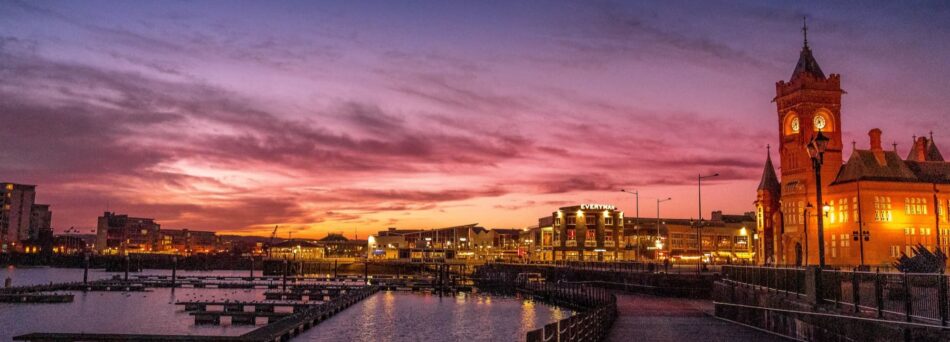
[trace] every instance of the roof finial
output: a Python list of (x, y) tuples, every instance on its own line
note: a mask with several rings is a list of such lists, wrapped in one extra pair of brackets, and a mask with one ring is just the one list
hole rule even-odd
[(892, 143), (894, 152), (897, 152), (897, 147), (898, 143), (896, 143), (896, 141)]
[(807, 34), (807, 16), (803, 16), (803, 25), (802, 29), (804, 40), (804, 47), (807, 48), (808, 48)]
[(854, 140), (852, 140), (852, 150), (856, 150), (856, 141)]
[(933, 139), (933, 133), (932, 129), (929, 133), (930, 140), (932, 143)]
[(767, 144), (767, 154), (770, 155), (770, 144)]

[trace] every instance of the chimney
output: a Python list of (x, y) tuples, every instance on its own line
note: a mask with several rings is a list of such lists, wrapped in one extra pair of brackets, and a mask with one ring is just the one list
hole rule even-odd
[(925, 137), (919, 137), (915, 142), (914, 151), (917, 157), (917, 161), (926, 161), (926, 154), (928, 139)]
[(882, 151), (881, 138), (882, 131), (878, 128), (874, 128), (868, 132), (870, 140), (870, 149), (873, 151)]
[(873, 128), (868, 133), (870, 141), (870, 149), (874, 155), (879, 165), (885, 165), (887, 164), (884, 152), (882, 147), (881, 140), (882, 131), (877, 128)]

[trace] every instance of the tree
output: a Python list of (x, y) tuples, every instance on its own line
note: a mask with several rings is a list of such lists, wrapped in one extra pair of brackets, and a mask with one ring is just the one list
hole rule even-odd
[(893, 264), (899, 271), (907, 273), (938, 273), (946, 266), (947, 255), (938, 249), (934, 252), (929, 251), (924, 245), (918, 244), (913, 250), (915, 254), (913, 257), (908, 257), (905, 253), (901, 252), (901, 257)]

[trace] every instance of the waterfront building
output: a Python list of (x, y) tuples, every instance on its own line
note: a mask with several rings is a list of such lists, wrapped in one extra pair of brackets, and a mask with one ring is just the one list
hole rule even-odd
[(113, 212), (106, 212), (98, 218), (96, 249), (99, 254), (113, 254), (126, 255), (130, 253), (147, 253), (159, 250), (159, 235), (160, 225), (154, 222), (155, 219), (131, 217), (127, 215), (118, 215)]
[(265, 255), (265, 245), (270, 241), (270, 237), (254, 236), (226, 235), (219, 235), (219, 251), (224, 251), (233, 255), (256, 256)]
[[(947, 212), (950, 207), (950, 163), (945, 162), (932, 137), (914, 137), (905, 158), (900, 157), (896, 144), (886, 151), (882, 144), (882, 131), (876, 128), (870, 129), (868, 149), (859, 149), (853, 141), (851, 154), (845, 163), (843, 156), (841, 101), (841, 77), (837, 74), (824, 75), (806, 41), (790, 80), (776, 82), (776, 97), (778, 148), (781, 166), (780, 179), (776, 179), (770, 156), (766, 160), (766, 166), (757, 193), (756, 207), (757, 223), (756, 233), (764, 239), (755, 246), (765, 258), (758, 258), (759, 263), (802, 265), (815, 265), (819, 264), (818, 221), (824, 223), (824, 258), (828, 265), (889, 265), (903, 254), (913, 255), (912, 247), (921, 244), (931, 249), (940, 248), (946, 251), (950, 234)], [(807, 146), (820, 134), (828, 139), (819, 170), (821, 181), (819, 185)], [(818, 203), (816, 188), (820, 188), (823, 195), (822, 203)]]
[(0, 251), (5, 251), (22, 250), (16, 246), (30, 237), (30, 220), (35, 198), (35, 185), (30, 185), (5, 182), (0, 183), (0, 194), (2, 194), (2, 198), (0, 198)]
[(511, 246), (516, 246), (518, 242), (517, 235), (509, 231), (503, 231), (498, 234), (476, 224), (430, 229), (402, 229), (390, 228), (369, 237), (367, 241), (369, 257), (375, 259), (403, 260), (419, 262), (445, 261), (458, 259), (487, 260), (502, 256), (501, 252), (495, 252), (499, 249), (496, 243), (503, 242)]
[(368, 240), (349, 239), (338, 233), (330, 233), (325, 237), (317, 240), (317, 244), (324, 247), (326, 257), (331, 258), (360, 258), (366, 256), (367, 244)]
[[(542, 249), (550, 248), (554, 260), (605, 261), (617, 260), (622, 258), (622, 248), (624, 220), (622, 211), (617, 210), (615, 206), (604, 204), (582, 204), (574, 206), (563, 207), (552, 213), (551, 220), (552, 243), (551, 247), (542, 247)], [(539, 221), (539, 227), (544, 226), (546, 222)]]
[(31, 207), (30, 215), (29, 238), (35, 240), (44, 240), (44, 237), (48, 238), (52, 238), (52, 226), (51, 228), (52, 213), (50, 210), (50, 205), (46, 204), (33, 204)]
[(207, 254), (218, 252), (219, 239), (214, 231), (200, 231), (185, 229), (163, 229), (159, 231), (160, 239), (158, 251), (169, 253), (182, 255)]
[(95, 244), (95, 235), (60, 235), (52, 237), (51, 249), (53, 254), (76, 254), (86, 252), (93, 249)]
[(680, 218), (660, 218), (659, 225), (656, 218), (625, 218), (626, 235), (624, 259), (628, 260), (655, 261), (668, 259), (674, 262), (696, 262), (700, 257), (700, 248), (697, 242), (701, 235), (703, 261), (709, 263), (751, 263), (754, 257), (755, 221), (753, 213), (738, 215), (725, 215), (720, 211), (713, 211), (710, 220), (703, 220), (702, 230), (698, 229), (696, 220)]
[(325, 248), (316, 242), (296, 239), (290, 239), (269, 246), (267, 250), (267, 258), (273, 260), (306, 261), (317, 261), (325, 258)]

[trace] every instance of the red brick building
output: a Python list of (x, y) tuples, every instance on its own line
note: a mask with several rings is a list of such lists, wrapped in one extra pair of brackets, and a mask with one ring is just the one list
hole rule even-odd
[[(950, 163), (945, 162), (932, 137), (915, 137), (907, 157), (901, 159), (896, 145), (886, 151), (881, 144), (882, 130), (870, 128), (868, 149), (859, 149), (855, 142), (846, 163), (843, 158), (841, 98), (841, 76), (836, 74), (824, 75), (805, 40), (799, 60), (789, 81), (779, 81), (776, 85), (776, 104), (781, 167), (779, 181), (769, 155), (757, 193), (756, 207), (757, 235), (757, 262), (792, 265), (817, 265), (819, 258), (817, 220), (824, 223), (824, 244), (826, 265), (889, 265), (903, 253), (911, 254), (911, 247), (922, 244), (931, 249), (939, 247), (946, 251), (950, 232), (947, 216), (950, 194)], [(829, 139), (820, 170), (823, 203), (817, 203), (815, 170), (806, 146), (820, 133)]]

